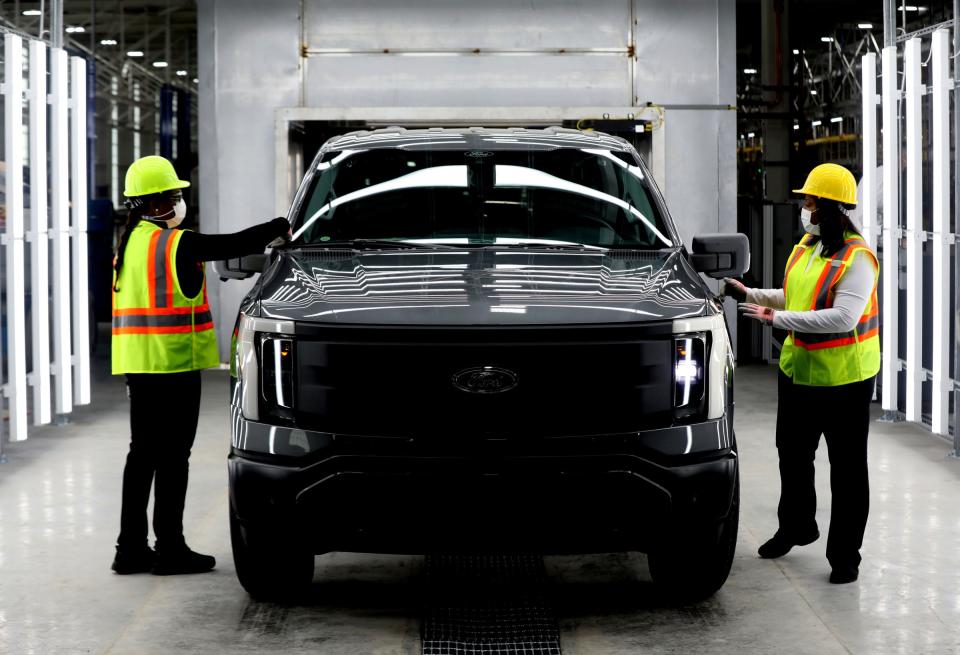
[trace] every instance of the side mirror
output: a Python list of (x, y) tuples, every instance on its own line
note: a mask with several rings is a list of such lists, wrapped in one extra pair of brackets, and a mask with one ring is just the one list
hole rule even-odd
[(740, 277), (750, 268), (750, 258), (749, 241), (747, 236), (741, 233), (707, 234), (694, 237), (692, 247), (693, 251), (691, 262), (697, 271), (718, 279), (726, 277)]
[(236, 279), (246, 279), (255, 274), (263, 272), (265, 267), (268, 262), (268, 256), (265, 254), (254, 254), (232, 259), (218, 261), (214, 262), (214, 269), (221, 280)]

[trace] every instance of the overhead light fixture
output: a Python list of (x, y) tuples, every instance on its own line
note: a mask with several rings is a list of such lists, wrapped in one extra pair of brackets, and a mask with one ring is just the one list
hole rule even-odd
[(127, 56), (137, 58), (145, 56), (143, 55), (145, 54), (141, 51), (137, 50), (127, 51)]
[(832, 117), (830, 120), (831, 123), (839, 123), (843, 121), (843, 118), (841, 117)]
[(68, 26), (64, 29), (66, 33), (83, 33), (86, 31), (84, 26)]
[(114, 39), (103, 39), (100, 41), (100, 45), (109, 46), (113, 46), (118, 44), (118, 42)]
[(753, 132), (749, 132), (747, 135), (748, 138), (753, 138), (755, 137), (755, 133)]
[(181, 77), (185, 77), (189, 74), (187, 70), (176, 70), (176, 75)]
[(810, 90), (810, 95), (814, 96), (818, 95), (818, 94), (817, 90), (813, 89)]
[(816, 127), (821, 125), (823, 121), (817, 120), (811, 122), (812, 127)]
[(830, 43), (834, 41), (833, 37), (825, 36), (820, 38), (820, 40), (825, 43)]
[(156, 68), (164, 68), (168, 67), (168, 62), (164, 61), (157, 61), (152, 63), (152, 66)]
[(902, 5), (897, 8), (898, 11), (917, 12), (920, 10), (920, 7), (913, 5)]
[(751, 68), (745, 68), (744, 70), (743, 68), (743, 73), (749, 75), (755, 74), (758, 72), (757, 69)]
[(22, 16), (28, 16), (32, 17), (37, 16), (41, 16), (42, 12), (38, 9), (31, 9), (22, 11)]
[(799, 55), (800, 53), (799, 49), (793, 49), (792, 52), (795, 55)]
[(873, 28), (873, 24), (871, 23), (866, 22), (862, 23), (858, 23), (858, 28), (862, 29), (869, 30)]

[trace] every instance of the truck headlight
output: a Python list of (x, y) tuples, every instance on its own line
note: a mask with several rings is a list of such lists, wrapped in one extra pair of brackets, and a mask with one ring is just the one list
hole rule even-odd
[(294, 404), (293, 371), (293, 340), (289, 338), (264, 335), (261, 339), (261, 391), (263, 398), (269, 404), (279, 408), (292, 409)]
[(674, 339), (674, 397), (675, 417), (684, 418), (698, 414), (703, 410), (706, 385), (706, 336), (702, 332), (697, 334), (677, 335)]

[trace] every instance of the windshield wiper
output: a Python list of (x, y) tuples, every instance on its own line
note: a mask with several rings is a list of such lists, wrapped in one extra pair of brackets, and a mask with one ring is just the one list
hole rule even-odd
[(387, 248), (396, 249), (412, 249), (450, 250), (456, 247), (446, 244), (424, 243), (400, 240), (357, 238), (359, 239), (317, 242), (301, 244), (295, 244), (288, 246), (295, 249), (330, 248), (347, 248), (360, 250), (367, 249)]
[(602, 247), (593, 245), (576, 243), (551, 243), (534, 240), (520, 242), (483, 244), (486, 248), (525, 249), (531, 249), (529, 248), (556, 250), (575, 251), (582, 251), (586, 250), (595, 251), (602, 251), (607, 249)]

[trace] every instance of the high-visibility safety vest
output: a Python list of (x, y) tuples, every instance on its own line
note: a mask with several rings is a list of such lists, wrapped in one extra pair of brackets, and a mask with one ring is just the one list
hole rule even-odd
[(219, 357), (213, 321), (207, 298), (205, 278), (199, 292), (193, 297), (184, 296), (176, 273), (176, 255), (183, 229), (166, 229), (142, 220), (134, 229), (127, 242), (122, 269), (113, 294), (112, 345), (112, 370), (114, 374), (133, 373), (175, 373), (219, 366)]
[(836, 286), (857, 256), (868, 257), (874, 268), (874, 281), (870, 299), (863, 314), (854, 329), (846, 333), (816, 334), (791, 331), (782, 348), (780, 358), (780, 369), (797, 384), (812, 386), (836, 386), (863, 381), (877, 374), (880, 368), (879, 309), (877, 294), (877, 282), (879, 275), (879, 264), (876, 256), (859, 235), (853, 232), (846, 232), (843, 246), (832, 257), (814, 256), (816, 239), (808, 234), (795, 246), (786, 266), (784, 282), (785, 306), (786, 311), (804, 311), (825, 309), (833, 306)]

